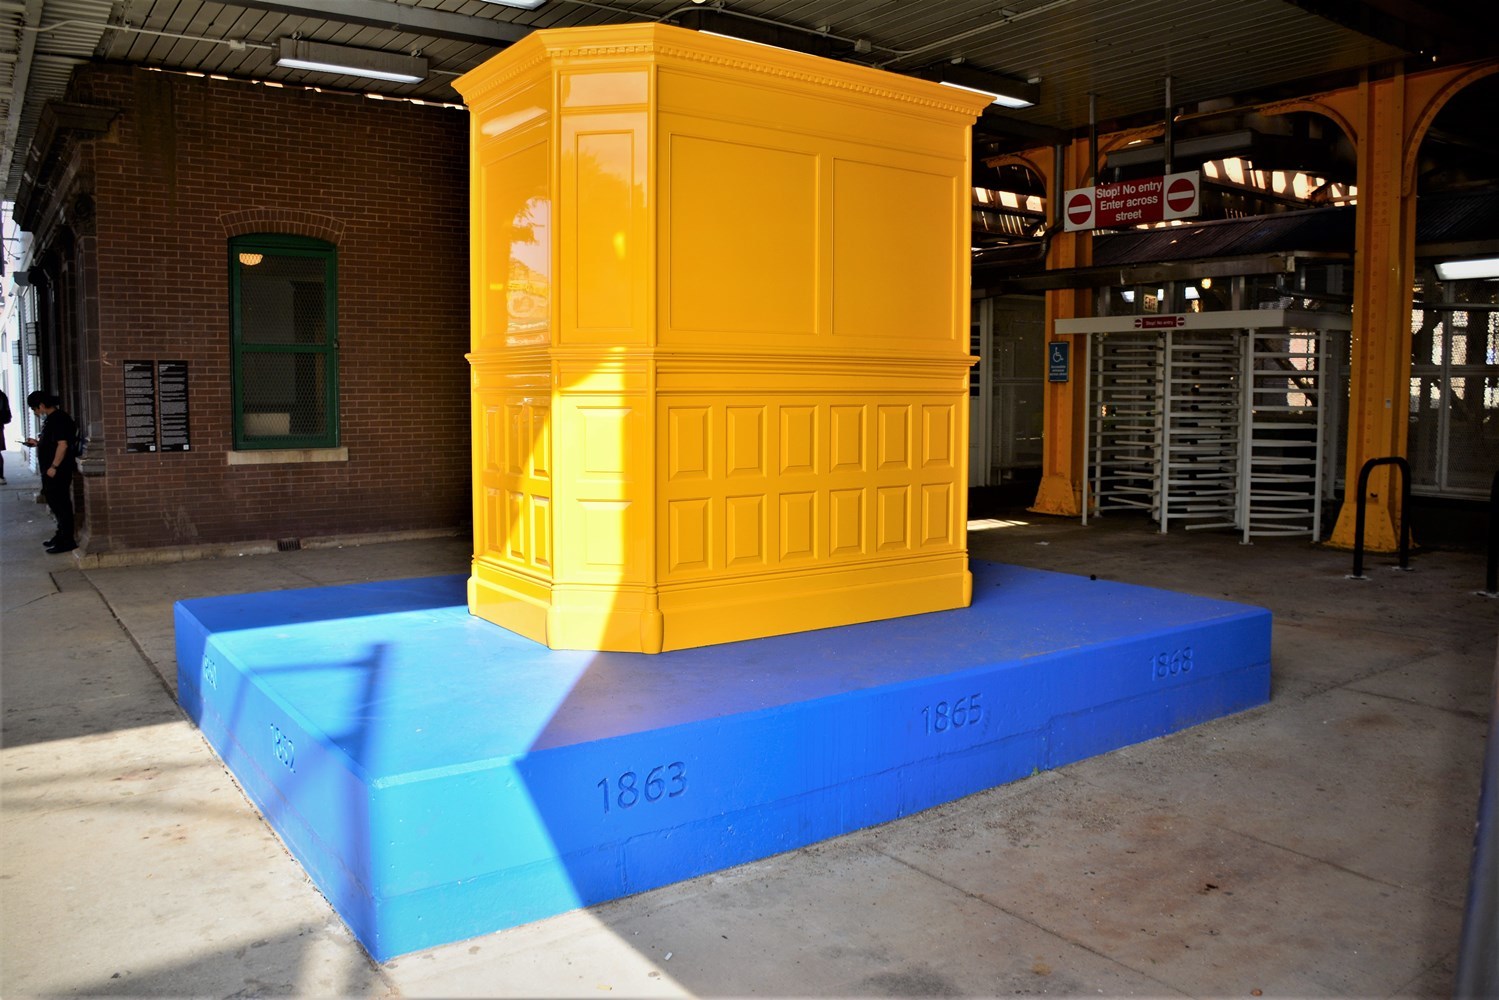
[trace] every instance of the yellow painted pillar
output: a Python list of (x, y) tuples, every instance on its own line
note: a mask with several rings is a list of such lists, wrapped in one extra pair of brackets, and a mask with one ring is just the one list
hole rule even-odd
[[(1354, 321), (1349, 379), (1349, 417), (1345, 499), (1329, 542), (1335, 546), (1353, 547), (1357, 482), (1360, 469), (1369, 458), (1406, 455), (1410, 357), (1410, 312), (1414, 245), (1415, 197), (1403, 191), (1402, 170), (1408, 138), (1405, 74), (1397, 72), (1383, 78), (1365, 81), (1356, 91), (1357, 107), (1351, 119), (1357, 131), (1357, 205), (1355, 218)], [(1389, 465), (1376, 468), (1369, 480), (1364, 544), (1372, 551), (1392, 551), (1398, 547), (1399, 472)]]
[[(1353, 319), (1345, 498), (1328, 544), (1351, 549), (1354, 544), (1358, 474), (1367, 460), (1390, 456), (1406, 457), (1411, 363), (1411, 319), (1417, 198), (1415, 175), (1419, 145), (1429, 124), (1449, 97), (1472, 80), (1496, 71), (1493, 65), (1447, 68), (1409, 75), (1397, 70), (1362, 83), (1359, 87), (1316, 99), (1350, 126), (1357, 146), (1357, 192)], [(1364, 545), (1373, 552), (1397, 550), (1401, 489), (1398, 469), (1388, 464), (1374, 468), (1367, 489)]]
[(472, 342), (475, 544), (469, 610), (553, 647), (654, 652), (965, 606), (972, 595), (966, 548), (971, 126), (987, 99), (922, 81), (654, 23), (536, 32), (454, 83), (471, 108)]
[[(1043, 442), (1042, 477), (1032, 512), (1066, 516), (1080, 516), (1085, 457), (1086, 403), (1083, 377), (1088, 363), (1086, 336), (1055, 335), (1056, 320), (1092, 315), (1092, 291), (1087, 289), (1060, 289), (1045, 293), (1045, 339), (1071, 340), (1069, 380), (1065, 382), (1047, 382), (1043, 395)], [(1048, 270), (1090, 266), (1092, 257), (1092, 234), (1088, 232), (1058, 232), (1053, 236), (1047, 260)], [(1057, 192), (1086, 185), (1092, 173), (1088, 164), (1089, 144), (1085, 141), (1074, 142), (1067, 152), (1064, 183), (1049, 188)]]

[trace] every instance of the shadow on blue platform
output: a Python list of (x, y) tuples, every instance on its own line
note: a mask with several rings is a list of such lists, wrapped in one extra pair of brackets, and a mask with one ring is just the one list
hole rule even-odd
[(179, 698), (257, 805), (371, 954), (381, 960), (689, 878), (912, 813), (988, 787), (1263, 703), (1269, 693), (1269, 613), (1242, 605), (1004, 565), (975, 563), (975, 602), (971, 608), (656, 655), (554, 651), (467, 614), (463, 576), (188, 601), (177, 605)]

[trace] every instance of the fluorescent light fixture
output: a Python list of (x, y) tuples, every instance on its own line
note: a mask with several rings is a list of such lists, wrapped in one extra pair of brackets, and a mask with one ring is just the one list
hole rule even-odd
[(1483, 258), (1442, 262), (1435, 265), (1437, 275), (1442, 281), (1492, 278), (1499, 277), (1499, 258)]
[[(484, 2), (528, 10), (532, 10), (541, 6), (547, 0), (484, 0)], [(694, 0), (694, 2), (703, 2), (703, 0)]]
[(1185, 289), (1185, 300), (1200, 300), (1200, 295), (1199, 291), (1196, 286), (1188, 285)]
[(303, 39), (283, 38), (279, 40), (278, 67), (347, 76), (354, 76), (400, 83), (419, 83), (427, 78), (427, 60), (423, 57), (316, 42)]
[(937, 81), (945, 86), (989, 97), (992, 103), (1008, 108), (1019, 109), (1033, 106), (1035, 102), (992, 92), (988, 90), (947, 81)]
[(993, 103), (1012, 110), (1034, 106), (1039, 99), (1039, 86), (1037, 82), (1025, 81), (973, 68), (961, 63), (948, 63), (927, 70), (922, 75), (943, 85), (989, 97)]

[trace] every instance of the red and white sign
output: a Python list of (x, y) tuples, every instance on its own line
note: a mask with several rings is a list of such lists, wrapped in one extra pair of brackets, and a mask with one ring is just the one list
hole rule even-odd
[(1134, 322), (1135, 329), (1168, 329), (1184, 327), (1186, 323), (1186, 316), (1182, 314), (1169, 314), (1165, 315), (1135, 317)]
[(1122, 228), (1159, 221), (1194, 217), (1200, 213), (1200, 175), (1198, 170), (1143, 179), (1069, 190), (1064, 193), (1064, 230), (1081, 231), (1099, 228)]

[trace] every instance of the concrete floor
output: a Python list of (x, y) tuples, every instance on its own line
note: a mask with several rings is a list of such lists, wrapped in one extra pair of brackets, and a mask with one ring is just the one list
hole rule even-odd
[(1159, 534), (1135, 519), (1078, 523), (1017, 513), (972, 523), (973, 556), (1266, 605), (1274, 612), (1274, 687), (1270, 705), (804, 849), (587, 910), (376, 965), (369, 961), (176, 706), (171, 604), (177, 598), (466, 571), (467, 540), (405, 542), (100, 570), (41, 550), (53, 526), (13, 452), (0, 496), (0, 656), (0, 820), (0, 992), (5, 996), (911, 996), (1450, 996), (1499, 634), (1499, 602), (1482, 597), (1482, 554), (1444, 550), (1417, 555), (1410, 574), (1371, 556), (1367, 582), (1349, 581), (1350, 555), (1289, 540), (1244, 546), (1223, 533)]

